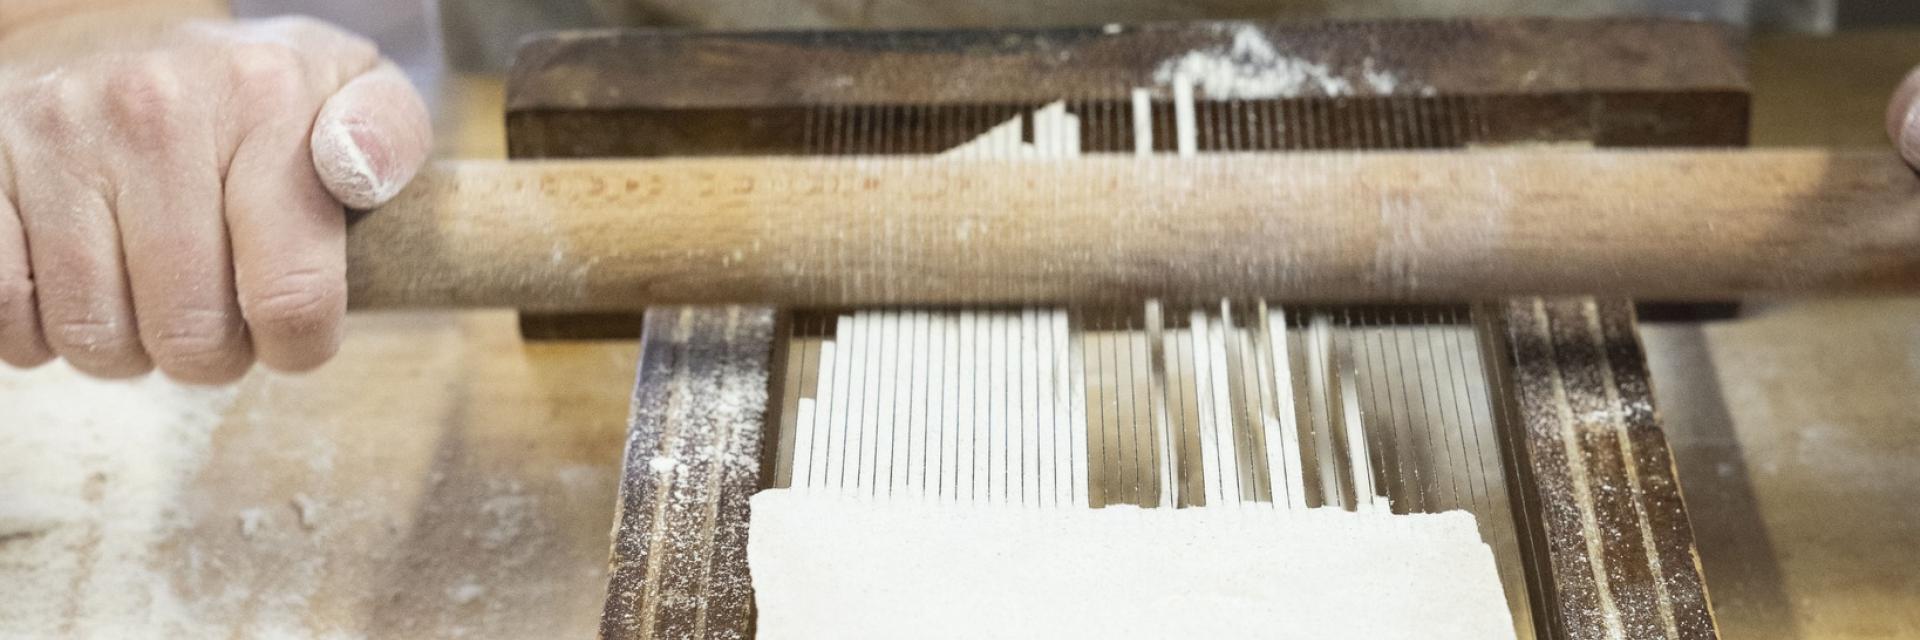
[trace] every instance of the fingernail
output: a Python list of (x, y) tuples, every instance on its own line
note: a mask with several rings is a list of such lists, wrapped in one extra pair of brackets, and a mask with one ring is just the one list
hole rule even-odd
[(314, 134), (313, 141), (316, 164), (327, 187), (337, 199), (350, 208), (368, 209), (386, 201), (396, 194), (401, 185), (391, 149), (383, 137), (354, 122), (342, 120), (325, 123)]

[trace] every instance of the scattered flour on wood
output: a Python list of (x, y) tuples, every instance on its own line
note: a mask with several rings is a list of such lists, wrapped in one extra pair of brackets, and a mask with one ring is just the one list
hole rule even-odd
[(1252, 25), (1233, 26), (1231, 45), (1194, 51), (1162, 63), (1155, 73), (1156, 82), (1169, 85), (1177, 79), (1186, 79), (1212, 99), (1233, 99), (1294, 97), (1316, 93), (1331, 96), (1346, 95), (1352, 91), (1351, 83), (1331, 71), (1328, 65), (1281, 53), (1258, 28)]
[(320, 518), (322, 506), (319, 501), (303, 493), (297, 493), (292, 498), (290, 502), (297, 515), (298, 521), (302, 528), (311, 531), (317, 528)]
[[(1356, 93), (1354, 81), (1333, 69), (1329, 64), (1296, 56), (1282, 51), (1255, 25), (1237, 24), (1224, 27), (1232, 36), (1230, 44), (1191, 52), (1165, 61), (1157, 68), (1154, 78), (1160, 85), (1172, 85), (1177, 79), (1189, 82), (1210, 99), (1243, 99), (1288, 98), (1315, 95), (1338, 97)], [(1364, 61), (1360, 79), (1373, 94), (1390, 95), (1403, 84), (1392, 70), (1379, 69), (1370, 57)]]
[(457, 605), (465, 605), (473, 602), (485, 594), (486, 588), (474, 582), (470, 578), (447, 590), (447, 597), (449, 601)]
[(237, 515), (239, 530), (243, 537), (250, 539), (259, 533), (260, 529), (270, 516), (263, 508), (250, 508), (240, 511)]
[(663, 456), (655, 456), (649, 460), (648, 466), (651, 471), (658, 474), (670, 474), (674, 472), (682, 466), (677, 460), (671, 457)]
[(155, 545), (184, 523), (177, 497), (208, 454), (211, 434), (234, 399), (234, 390), (179, 386), (156, 375), (124, 383), (90, 380), (61, 363), (30, 371), (0, 369), (0, 637), (165, 637), (189, 624), (189, 611), (155, 562)]
[(1373, 58), (1369, 57), (1364, 59), (1362, 72), (1365, 80), (1375, 93), (1383, 95), (1391, 95), (1399, 83), (1398, 77), (1391, 72), (1378, 69)]

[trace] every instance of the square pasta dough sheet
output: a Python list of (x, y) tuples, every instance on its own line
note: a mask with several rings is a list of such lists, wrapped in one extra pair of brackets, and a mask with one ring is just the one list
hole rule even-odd
[(1275, 511), (1256, 504), (1234, 509), (1060, 509), (910, 500), (875, 501), (807, 491), (769, 490), (754, 496), (748, 549), (761, 639), (830, 638), (1346, 638), (1495, 639), (1515, 636), (1491, 550), (1479, 537), (1472, 515), (1463, 511), (1411, 515), (1333, 510)]

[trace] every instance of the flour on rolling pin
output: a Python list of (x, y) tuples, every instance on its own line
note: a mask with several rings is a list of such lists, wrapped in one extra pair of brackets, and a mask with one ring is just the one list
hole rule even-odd
[(1374, 510), (1231, 508), (1157, 509), (1052, 509), (939, 501), (858, 499), (810, 491), (770, 490), (754, 496), (748, 547), (761, 638), (1211, 638), (1215, 637), (1488, 639), (1513, 637), (1511, 619), (1490, 548), (1480, 540), (1473, 517), (1465, 512), (1400, 515)]

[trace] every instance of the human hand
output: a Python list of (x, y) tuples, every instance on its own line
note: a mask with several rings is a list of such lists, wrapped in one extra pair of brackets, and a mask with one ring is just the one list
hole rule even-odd
[(1909, 73), (1894, 95), (1886, 116), (1886, 126), (1890, 138), (1908, 164), (1920, 170), (1920, 66)]
[(27, 51), (0, 55), (0, 299), (0, 361), (29, 367), (60, 356), (85, 373), (106, 377), (132, 376), (156, 367), (182, 382), (219, 383), (239, 378), (256, 360), (279, 370), (307, 370), (327, 361), (338, 349), (346, 306), (344, 206), (367, 209), (387, 201), (410, 180), (429, 152), (431, 129), (424, 103), (404, 75), (380, 57), (372, 43), (312, 19), (288, 18), (244, 22), (176, 20), (138, 30), (125, 29), (125, 20), (82, 16), (6, 31), (0, 45)]

